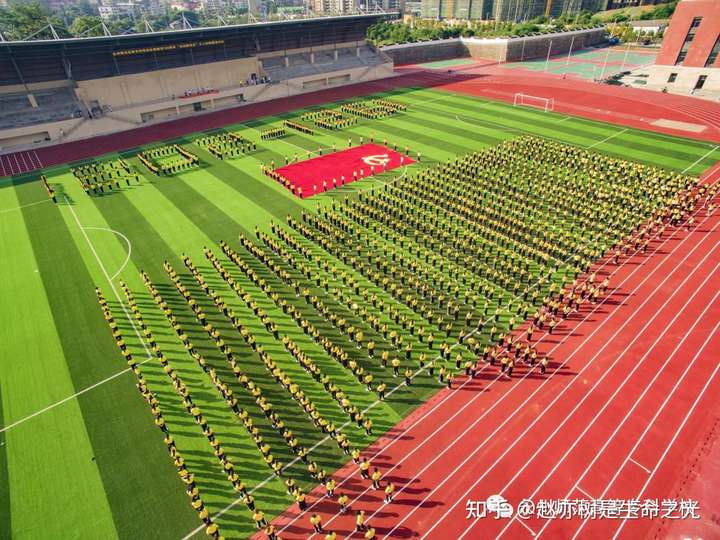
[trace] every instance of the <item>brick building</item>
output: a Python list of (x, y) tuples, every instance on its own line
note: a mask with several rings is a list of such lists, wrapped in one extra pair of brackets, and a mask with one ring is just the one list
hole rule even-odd
[(720, 97), (720, 40), (720, 0), (683, 0), (678, 4), (665, 35), (661, 50), (648, 78), (648, 87), (665, 90), (674, 93), (690, 93), (706, 97)]

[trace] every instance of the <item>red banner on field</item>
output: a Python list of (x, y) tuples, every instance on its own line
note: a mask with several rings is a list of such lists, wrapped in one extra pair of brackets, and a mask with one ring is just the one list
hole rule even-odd
[(367, 144), (355, 147), (284, 166), (274, 171), (289, 181), (295, 194), (304, 198), (332, 189), (372, 175), (414, 163), (414, 160), (404, 155), (378, 144)]

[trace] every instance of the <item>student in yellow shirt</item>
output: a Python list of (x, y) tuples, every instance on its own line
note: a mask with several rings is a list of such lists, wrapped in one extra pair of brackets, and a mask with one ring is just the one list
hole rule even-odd
[(322, 533), (323, 529), (322, 528), (322, 524), (320, 516), (318, 514), (314, 514), (310, 517), (310, 521), (313, 526), (315, 532), (318, 533)]
[(345, 494), (343, 494), (338, 497), (338, 502), (340, 506), (340, 513), (344, 514), (345, 513), (347, 512), (348, 507), (349, 497)]
[(366, 529), (365, 522), (365, 511), (363, 510), (359, 510), (356, 514), (356, 530), (357, 532), (361, 532), (365, 530)]
[(393, 499), (393, 495), (395, 490), (395, 486), (391, 481), (386, 487), (384, 491), (385, 491), (385, 502), (387, 503), (391, 503)]

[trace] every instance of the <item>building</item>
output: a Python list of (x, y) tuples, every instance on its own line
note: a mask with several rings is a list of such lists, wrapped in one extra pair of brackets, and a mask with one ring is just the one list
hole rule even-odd
[(114, 18), (120, 17), (125, 15), (133, 17), (141, 13), (143, 10), (141, 5), (131, 2), (126, 2), (122, 3), (114, 3), (110, 5), (102, 5), (98, 6), (99, 15), (102, 19), (107, 20)]
[(649, 68), (646, 87), (674, 93), (688, 93), (704, 97), (720, 97), (720, 2), (716, 0), (681, 0), (664, 35), (662, 47), (654, 65)]
[(596, 12), (604, 8), (606, 0), (422, 0), (421, 14), (424, 18), (445, 19), (471, 19), (509, 21), (523, 22), (541, 16), (557, 17), (564, 14), (576, 14), (582, 11)]
[(635, 33), (647, 35), (656, 34), (665, 30), (669, 24), (669, 20), (642, 20), (638, 21), (632, 21), (628, 23), (629, 25)]
[(313, 0), (312, 3), (313, 9), (316, 13), (333, 14), (343, 14), (357, 12), (355, 0)]

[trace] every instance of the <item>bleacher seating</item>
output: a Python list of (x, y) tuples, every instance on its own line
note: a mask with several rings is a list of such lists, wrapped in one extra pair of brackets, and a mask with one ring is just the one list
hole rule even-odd
[(38, 105), (37, 109), (32, 107), (26, 92), (6, 94), (0, 94), (0, 129), (4, 129), (27, 126), (41, 123), (82, 117), (82, 109), (70, 87), (59, 87), (55, 88), (31, 91)]
[(270, 76), (272, 80), (277, 81), (326, 73), (336, 71), (383, 64), (387, 61), (379, 55), (370, 46), (362, 46), (359, 57), (355, 48), (341, 48), (337, 50), (337, 60), (334, 50), (326, 50), (315, 53), (315, 62), (311, 64), (309, 53), (288, 55), (288, 66), (285, 65), (285, 56), (276, 56), (263, 59), (263, 68), (266, 74)]

